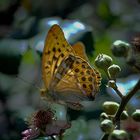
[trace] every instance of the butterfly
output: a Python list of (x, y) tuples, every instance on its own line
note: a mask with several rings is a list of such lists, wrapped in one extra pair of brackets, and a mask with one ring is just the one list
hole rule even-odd
[(49, 30), (45, 40), (45, 43), (43, 51), (42, 60), (42, 76), (45, 88), (45, 89), (42, 90), (41, 95), (42, 97), (57, 103), (64, 104), (73, 109), (80, 109), (84, 106), (80, 103), (83, 101), (93, 100), (94, 99), (96, 94), (99, 90), (99, 87), (101, 82), (101, 78), (100, 74), (96, 69), (92, 68), (88, 62), (88, 59), (85, 52), (84, 45), (80, 43), (76, 43), (75, 45), (71, 46), (67, 41), (62, 30), (59, 25), (55, 24)]

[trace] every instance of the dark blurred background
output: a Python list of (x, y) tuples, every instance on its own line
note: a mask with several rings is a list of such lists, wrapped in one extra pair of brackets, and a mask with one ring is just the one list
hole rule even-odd
[[(119, 64), (121, 66), (122, 70), (119, 76), (119, 81), (120, 87), (124, 92), (128, 91), (128, 87), (132, 86), (136, 83), (137, 77), (137, 72), (131, 70), (131, 68), (125, 64), (125, 60), (116, 58), (112, 55), (110, 47), (115, 40), (123, 40), (130, 43), (133, 37), (140, 32), (140, 1), (138, 0), (97, 0), (22, 0), (0, 0), (0, 140), (17, 140), (21, 139), (21, 132), (27, 128), (27, 126), (24, 120), (29, 115), (36, 110), (44, 106), (39, 94), (40, 92), (36, 87), (38, 84), (41, 88), (41, 72), (40, 68), (41, 54), (45, 36), (46, 36), (48, 30), (52, 24), (57, 23), (61, 26), (67, 35), (67, 39), (72, 45), (78, 41), (82, 41), (86, 47), (86, 52), (92, 65), (94, 66), (93, 62), (98, 53), (104, 53), (113, 57), (115, 63)], [(102, 111), (101, 104), (106, 100), (113, 100), (118, 101), (120, 100), (106, 89), (106, 79), (103, 73), (102, 78), (102, 84), (100, 93), (97, 97), (97, 100), (93, 103), (87, 103), (85, 111), (74, 111), (68, 108), (66, 116), (66, 109), (58, 105), (53, 105), (56, 110), (56, 116), (61, 119), (65, 119), (67, 118), (72, 121), (72, 128), (68, 130), (63, 140), (97, 140), (101, 137), (102, 133), (99, 127), (99, 116)], [(130, 110), (131, 110), (140, 105), (138, 99), (135, 97), (129, 105)]]

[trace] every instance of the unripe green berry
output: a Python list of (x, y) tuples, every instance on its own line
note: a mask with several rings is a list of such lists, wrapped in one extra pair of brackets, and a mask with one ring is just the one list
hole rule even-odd
[(109, 136), (109, 140), (129, 140), (129, 137), (126, 131), (122, 130), (114, 130)]
[(126, 57), (129, 49), (130, 48), (130, 44), (127, 43), (123, 41), (119, 40), (118, 40), (116, 41), (115, 41), (112, 45), (111, 49), (114, 56), (119, 57)]
[(108, 72), (109, 74), (112, 79), (116, 79), (117, 74), (121, 71), (121, 68), (117, 65), (114, 64), (112, 65), (108, 68)]
[(115, 128), (112, 121), (108, 119), (106, 119), (102, 121), (100, 126), (103, 132), (105, 132), (107, 134), (111, 133), (114, 129)]
[(104, 70), (108, 70), (107, 69), (112, 63), (112, 58), (109, 56), (104, 54), (100, 54), (96, 57), (95, 61), (95, 65), (99, 68), (100, 68)]
[(102, 121), (106, 119), (109, 119), (108, 115), (104, 112), (100, 114), (100, 121)]
[(119, 106), (119, 104), (115, 102), (111, 101), (107, 101), (103, 103), (103, 108), (104, 112), (105, 112), (109, 115), (114, 115), (116, 112)]
[(133, 120), (138, 121), (136, 122), (140, 122), (140, 109), (136, 109), (135, 113), (134, 111), (132, 115)]
[(127, 111), (123, 111), (120, 118), (122, 120), (126, 120), (127, 119), (129, 115), (128, 115)]

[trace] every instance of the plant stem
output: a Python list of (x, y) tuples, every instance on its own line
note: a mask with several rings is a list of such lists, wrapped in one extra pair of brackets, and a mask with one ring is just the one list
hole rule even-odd
[(115, 86), (111, 87), (112, 88), (113, 88), (120, 98), (123, 99), (125, 97), (123, 95), (119, 90), (115, 82)]
[[(120, 123), (118, 123), (120, 120), (121, 115), (125, 108), (127, 104), (132, 97), (133, 95), (134, 97), (134, 95), (140, 88), (140, 78), (139, 80), (136, 85), (135, 85), (131, 91), (130, 90), (126, 96), (123, 96), (123, 97), (121, 101), (121, 103), (115, 115), (114, 120), (114, 124), (116, 124), (116, 125)], [(108, 137), (105, 133), (101, 140), (107, 140), (108, 138)], [(117, 94), (118, 90), (117, 92), (115, 88), (114, 90), (115, 90)]]
[[(122, 100), (123, 97), (123, 94), (119, 91), (117, 86), (115, 81), (115, 85), (110, 88), (113, 88)], [(113, 80), (116, 81), (116, 79), (111, 79), (111, 78), (107, 70), (104, 70), (104, 71), (106, 74), (109, 80)]]
[(140, 80), (139, 80), (132, 90), (125, 96), (122, 98), (121, 103), (116, 114), (114, 118), (114, 122), (118, 122), (120, 119), (120, 117), (122, 113), (125, 108), (125, 107), (134, 94), (140, 89)]

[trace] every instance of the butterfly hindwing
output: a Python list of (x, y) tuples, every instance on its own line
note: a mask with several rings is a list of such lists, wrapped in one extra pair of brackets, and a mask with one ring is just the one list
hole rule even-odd
[(87, 61), (89, 61), (87, 56), (86, 53), (84, 44), (82, 42), (79, 42), (75, 43), (72, 47), (75, 52), (76, 55), (82, 58)]
[[(92, 100), (95, 96), (95, 95), (98, 91), (99, 82), (100, 82), (100, 77), (97, 78), (96, 74), (98, 72), (96, 71), (92, 68), (91, 67), (88, 62), (87, 62), (83, 59), (81, 57), (75, 56), (75, 60), (74, 62), (65, 75), (61, 80), (56, 87), (56, 92), (61, 94), (62, 95), (58, 95), (58, 99), (60, 97), (64, 99), (62, 100), (70, 100), (75, 102), (77, 101)], [(72, 57), (74, 56), (69, 56)], [(99, 74), (98, 76), (100, 76)], [(99, 81), (98, 80), (99, 79)]]

